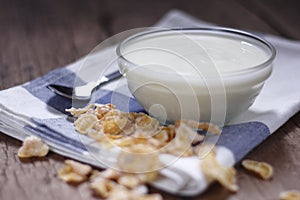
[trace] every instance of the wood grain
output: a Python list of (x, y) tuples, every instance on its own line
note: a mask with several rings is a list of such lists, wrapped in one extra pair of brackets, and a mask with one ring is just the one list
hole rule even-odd
[[(298, 1), (267, 0), (263, 1), (237, 0), (218, 1), (214, 0), (191, 0), (187, 1), (175, 0), (156, 1), (142, 0), (113, 1), (109, 0), (64, 0), (60, 1), (44, 0), (0, 0), (0, 89), (5, 89), (28, 81), (47, 73), (51, 70), (72, 62), (86, 54), (107, 37), (125, 30), (138, 27), (151, 26), (169, 10), (175, 8), (183, 10), (197, 17), (220, 25), (249, 30), (261, 31), (300, 40), (300, 28), (299, 24), (300, 16)], [(257, 148), (250, 153), (247, 158), (269, 162), (274, 166), (275, 174), (273, 180), (263, 182), (237, 165), (238, 175), (238, 181), (241, 189), (238, 193), (232, 194), (217, 184), (212, 185), (203, 195), (188, 199), (229, 199), (233, 200), (242, 199), (278, 199), (279, 192), (288, 189), (300, 189), (300, 112), (293, 117), (273, 135)], [(45, 158), (39, 159), (18, 160), (17, 151), (22, 143), (0, 133), (0, 200), (22, 199), (26, 200), (53, 199), (59, 200), (64, 199), (80, 200), (85, 199), (99, 199), (91, 193), (87, 183), (76, 187), (68, 185), (56, 178), (56, 172), (62, 165), (64, 157), (51, 153)], [(151, 187), (151, 192), (159, 192), (167, 199), (187, 199), (161, 192)]]
[(299, 39), (300, 32), (299, 25), (300, 16), (298, 12), (300, 8), (300, 2), (296, 0), (290, 0), (284, 1), (278, 0), (270, 1), (248, 0), (240, 0), (239, 2), (247, 8), (251, 12), (255, 12), (256, 16), (267, 23), (271, 27), (278, 32), (281, 36), (286, 37), (293, 39)]

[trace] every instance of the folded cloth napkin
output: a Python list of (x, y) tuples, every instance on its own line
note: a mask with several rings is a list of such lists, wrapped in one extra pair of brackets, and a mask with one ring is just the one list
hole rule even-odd
[[(72, 123), (64, 109), (72, 107), (72, 102), (49, 91), (46, 86), (51, 83), (73, 86), (77, 72), (85, 59), (82, 59), (65, 67), (52, 71), (44, 76), (27, 83), (0, 92), (0, 131), (22, 141), (27, 136), (33, 134), (39, 136), (50, 146), (51, 150), (65, 156), (101, 167), (107, 167), (106, 163), (97, 162), (87, 149), (87, 145), (94, 145), (92, 140), (76, 132)], [(300, 110), (300, 92), (298, 88), (300, 81), (298, 77), (300, 77), (300, 42), (269, 35), (259, 34), (274, 45), (277, 51), (277, 56), (274, 62), (274, 69), (272, 75), (266, 82), (260, 94), (249, 110), (237, 118), (232, 120), (231, 124), (223, 128), (222, 133), (217, 143), (216, 157), (220, 164), (227, 166), (231, 166), (238, 162), (249, 152), (273, 133), (292, 116)], [(162, 171), (160, 177), (151, 184), (170, 193), (190, 196), (198, 194), (207, 189), (208, 183), (200, 169), (201, 160), (195, 157), (176, 159), (172, 164)], [(134, 100), (127, 89), (126, 80), (122, 79), (106, 85), (95, 93), (97, 103), (110, 103), (112, 99), (119, 109), (129, 110), (138, 112), (143, 110), (139, 104)], [(185, 27), (196, 27), (211, 26), (211, 24), (198, 20), (178, 10), (174, 10), (167, 13), (156, 25), (164, 28)], [(115, 47), (111, 47), (89, 56), (97, 59), (101, 57), (107, 58), (111, 55), (115, 55)], [(161, 161), (167, 163), (174, 157), (167, 155), (161, 155)]]

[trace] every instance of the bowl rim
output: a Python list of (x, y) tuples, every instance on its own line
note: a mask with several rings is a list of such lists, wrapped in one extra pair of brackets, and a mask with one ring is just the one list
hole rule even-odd
[(178, 31), (180, 33), (193, 33), (199, 31), (202, 33), (209, 33), (213, 32), (217, 33), (222, 34), (222, 33), (229, 34), (232, 36), (236, 35), (248, 38), (253, 39), (264, 45), (270, 50), (270, 56), (263, 62), (257, 65), (243, 69), (234, 71), (232, 72), (228, 72), (222, 73), (222, 77), (233, 76), (237, 74), (260, 70), (271, 65), (275, 58), (277, 53), (275, 48), (271, 43), (264, 39), (252, 33), (244, 31), (237, 29), (221, 27), (208, 27), (186, 28), (167, 28), (151, 27), (149, 28), (153, 28), (156, 30), (149, 30), (134, 34), (128, 37), (122, 41), (117, 45), (116, 52), (118, 59), (121, 59), (126, 62), (130, 65), (134, 66), (138, 66), (138, 65), (124, 57), (122, 54), (121, 49), (125, 44), (135, 39), (153, 34), (170, 32), (170, 33)]

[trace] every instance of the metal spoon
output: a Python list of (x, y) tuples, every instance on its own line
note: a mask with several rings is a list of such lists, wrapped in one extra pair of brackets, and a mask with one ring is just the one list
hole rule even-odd
[(47, 88), (59, 95), (67, 98), (81, 100), (87, 100), (91, 98), (92, 91), (100, 86), (104, 85), (104, 84), (119, 78), (123, 75), (118, 71), (116, 71), (112, 73), (102, 77), (101, 79), (97, 81), (93, 81), (86, 84), (87, 85), (79, 86), (74, 88), (60, 85), (52, 84), (48, 85)]

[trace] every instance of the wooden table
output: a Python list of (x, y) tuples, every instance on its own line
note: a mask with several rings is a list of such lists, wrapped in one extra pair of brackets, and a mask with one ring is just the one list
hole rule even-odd
[[(151, 0), (129, 0), (125, 1), (95, 0), (64, 0), (60, 1), (46, 0), (0, 0), (0, 89), (5, 89), (25, 82), (42, 75), (54, 69), (68, 64), (86, 54), (99, 43), (109, 36), (131, 28), (138, 27), (150, 26), (162, 17), (164, 13), (173, 8), (181, 9), (203, 20), (230, 27), (264, 32), (300, 40), (300, 6), (299, 1), (269, 0), (265, 1), (253, 0), (226, 0), (222, 1), (212, 0), (192, 0), (188, 1), (174, 0), (155, 1)], [(299, 112), (266, 141), (250, 153), (247, 158), (266, 161), (273, 165), (275, 170), (274, 178), (270, 181), (261, 181), (245, 171), (238, 164), (236, 167), (238, 171), (238, 182), (240, 189), (238, 193), (232, 194), (217, 184), (212, 185), (203, 195), (190, 199), (256, 199), (278, 199), (279, 192), (288, 189), (300, 189), (300, 114)], [(7, 200), (21, 199), (26, 200), (37, 200), (70, 199), (74, 200), (89, 199), (97, 199), (92, 193), (86, 183), (76, 187), (68, 185), (56, 178), (56, 172), (63, 165), (64, 157), (51, 153), (46, 158), (38, 159), (31, 159), (27, 162), (21, 162), (17, 156), (17, 151), (22, 143), (5, 135), (0, 133), (0, 200)], [(182, 198), (162, 193), (165, 199), (184, 199)], [(151, 192), (159, 192), (158, 190), (151, 188)]]

